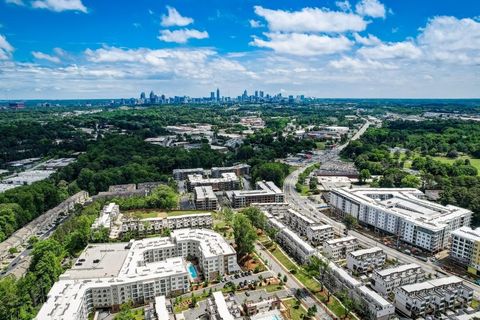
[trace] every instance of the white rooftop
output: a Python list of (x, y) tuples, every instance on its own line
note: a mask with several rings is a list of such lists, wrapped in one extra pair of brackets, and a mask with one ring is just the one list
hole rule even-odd
[(465, 238), (474, 242), (480, 241), (480, 228), (473, 229), (465, 226), (460, 228), (453, 231), (451, 232), (452, 236), (456, 235), (460, 237)]

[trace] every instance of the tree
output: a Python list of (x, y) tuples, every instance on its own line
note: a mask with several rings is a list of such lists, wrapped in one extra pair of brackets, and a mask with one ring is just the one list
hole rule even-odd
[(263, 229), (265, 228), (266, 224), (266, 218), (264, 214), (263, 214), (261, 210), (255, 207), (249, 207), (247, 208), (242, 210), (241, 213), (248, 217), (254, 227), (264, 230)]
[(254, 251), (254, 243), (257, 238), (257, 233), (256, 235), (255, 229), (252, 225), (249, 219), (242, 213), (239, 213), (234, 216), (233, 222), (234, 236), (238, 256), (241, 257)]
[(369, 170), (370, 169), (362, 169), (359, 174), (359, 183), (363, 184), (364, 182), (365, 184), (366, 180), (371, 178), (371, 174)]
[(406, 175), (405, 177), (401, 179), (401, 187), (417, 188), (419, 187), (421, 183), (420, 179), (416, 176), (412, 175)]
[(283, 187), (283, 182), (285, 178), (288, 173), (288, 165), (276, 162), (269, 162), (260, 165), (253, 170), (252, 176), (255, 181), (263, 180), (268, 181), (272, 181), (279, 187)]
[(132, 311), (132, 303), (130, 302), (128, 303), (122, 304), (120, 307), (120, 312), (115, 316), (114, 320), (135, 320), (136, 318)]
[(344, 219), (343, 222), (344, 223), (347, 230), (352, 230), (358, 223), (356, 218), (351, 215), (349, 215), (347, 214)]

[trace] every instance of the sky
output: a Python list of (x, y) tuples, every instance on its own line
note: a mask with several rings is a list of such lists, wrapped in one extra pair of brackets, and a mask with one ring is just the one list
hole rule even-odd
[(218, 87), (222, 96), (238, 97), (244, 90), (330, 98), (480, 98), (480, 1), (476, 0), (289, 0), (242, 0), (0, 0), (0, 99), (65, 99), (138, 97), (142, 91), (175, 96), (206, 97)]

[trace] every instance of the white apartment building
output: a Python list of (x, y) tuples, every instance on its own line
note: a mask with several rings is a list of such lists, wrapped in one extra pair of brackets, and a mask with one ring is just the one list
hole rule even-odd
[(387, 257), (383, 250), (378, 247), (373, 247), (366, 249), (358, 250), (347, 253), (347, 268), (353, 272), (360, 273), (360, 274), (364, 273), (369, 272), (384, 265)]
[(308, 241), (316, 245), (324, 241), (329, 240), (334, 238), (334, 231), (332, 226), (326, 225), (321, 225), (314, 222), (314, 221), (292, 209), (287, 209), (284, 214), (284, 220), (289, 227), (301, 235), (307, 237)]
[(62, 275), (49, 292), (46, 303), (42, 307), (35, 319), (42, 320), (86, 320), (90, 312), (97, 308), (111, 308), (115, 310), (123, 303), (131, 301), (136, 304), (142, 304), (153, 302), (156, 296), (175, 296), (189, 291), (190, 281), (194, 277), (189, 270), (191, 268), (185, 259), (187, 256), (197, 258), (199, 262), (198, 266), (204, 274), (207, 279), (226, 273), (237, 270), (236, 255), (232, 247), (218, 234), (209, 230), (189, 229), (175, 230), (170, 237), (156, 238), (151, 238), (125, 243), (90, 244), (80, 256), (72, 268)]
[(436, 312), (444, 313), (446, 310), (454, 308), (461, 305), (466, 305), (472, 301), (474, 291), (463, 283), (463, 279), (454, 276), (441, 278), (424, 282), (406, 285), (395, 289), (395, 306), (398, 311), (407, 316), (412, 318), (423, 317), (428, 314), (432, 314)]
[(480, 273), (480, 228), (474, 229), (469, 228), (471, 227), (462, 227), (452, 232), (452, 238), (450, 252), (450, 258), (468, 267), (468, 271), (473, 274), (477, 274)]
[(223, 191), (236, 190), (240, 188), (240, 181), (236, 174), (232, 172), (221, 173), (221, 177), (215, 178), (206, 178), (200, 174), (192, 174), (187, 176), (187, 185), (189, 191), (193, 191), (195, 187), (204, 186), (208, 186), (212, 187), (213, 191)]
[(387, 296), (392, 293), (395, 288), (406, 285), (421, 282), (425, 279), (425, 275), (423, 269), (418, 265), (413, 263), (411, 264), (406, 264), (394, 267), (381, 270), (374, 270), (371, 280), (372, 287), (375, 291), (384, 296)]
[(469, 226), (472, 212), (466, 209), (450, 205), (445, 206), (424, 200), (424, 194), (417, 189), (405, 188), (362, 188), (352, 189), (338, 188), (330, 190), (329, 197), (329, 204), (336, 212), (342, 215), (350, 215), (356, 218), (361, 223), (375, 228), (383, 232), (397, 235), (399, 239), (430, 252), (437, 252), (447, 247), (450, 239), (450, 232), (463, 226)]
[(316, 250), (308, 243), (301, 238), (295, 233), (278, 220), (276, 218), (267, 216), (269, 226), (277, 230), (276, 240), (288, 254), (298, 260), (301, 264), (305, 264), (309, 262), (311, 257), (315, 254)]
[(225, 193), (229, 199), (231, 203), (233, 208), (240, 208), (249, 206), (254, 203), (284, 203), (284, 195), (283, 191), (278, 188), (272, 181), (258, 181), (256, 184), (256, 190), (236, 190)]
[(368, 319), (378, 319), (385, 320), (390, 318), (395, 312), (395, 307), (385, 299), (364, 285), (352, 276), (344, 269), (332, 262), (329, 262), (329, 269), (332, 275), (333, 276), (329, 278), (336, 283), (335, 284), (329, 283), (330, 286), (334, 285), (341, 290), (346, 290), (351, 297), (367, 307), (368, 309)]
[(121, 223), (121, 233), (124, 234), (128, 232), (132, 232), (142, 234), (156, 234), (160, 233), (166, 229), (172, 230), (186, 228), (211, 228), (213, 224), (213, 218), (211, 213), (197, 213), (193, 214), (188, 214), (175, 216), (151, 218), (140, 219), (130, 218), (124, 218)]
[(330, 259), (335, 260), (345, 259), (347, 254), (358, 249), (359, 243), (358, 239), (352, 236), (347, 236), (341, 238), (328, 240), (323, 243), (323, 249), (324, 255)]
[(210, 210), (214, 211), (217, 210), (218, 206), (218, 200), (211, 186), (202, 186), (198, 187), (194, 187), (194, 194), (195, 208), (198, 210)]
[(332, 226), (330, 225), (326, 225), (314, 224), (316, 225), (309, 226), (307, 229), (307, 233), (306, 235), (308, 240), (314, 245), (319, 245), (323, 243), (328, 240), (330, 240), (334, 238), (334, 230)]
[(118, 237), (120, 228), (119, 228), (121, 216), (119, 206), (114, 203), (110, 203), (105, 206), (100, 213), (99, 217), (97, 217), (91, 227), (92, 230), (98, 230), (104, 228), (106, 228), (110, 230), (109, 238), (114, 239)]

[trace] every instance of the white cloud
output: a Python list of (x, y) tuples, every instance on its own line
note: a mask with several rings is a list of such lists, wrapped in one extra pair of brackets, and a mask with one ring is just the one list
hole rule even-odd
[(254, 46), (270, 48), (279, 53), (303, 56), (310, 56), (332, 54), (342, 52), (350, 49), (353, 44), (346, 36), (333, 37), (322, 35), (305, 34), (297, 33), (265, 33), (269, 40), (265, 40), (258, 38), (254, 38), (250, 44)]
[(252, 28), (259, 28), (264, 26), (260, 21), (251, 19), (250, 21), (249, 19), (249, 23)]
[(354, 33), (354, 38), (357, 43), (367, 46), (377, 45), (381, 43), (383, 42), (377, 37), (371, 34), (369, 34), (365, 37), (363, 37), (357, 33)]
[(349, 1), (347, 0), (343, 0), (345, 1), (336, 1), (335, 4), (339, 9), (345, 12), (351, 12), (351, 5)]
[(357, 13), (362, 16), (369, 16), (375, 18), (385, 18), (386, 14), (385, 6), (377, 0), (360, 0), (362, 1), (358, 2), (355, 8)]
[(392, 70), (393, 69), (398, 69), (398, 67), (393, 64), (381, 62), (373, 60), (367, 59), (361, 59), (349, 57), (343, 57), (338, 60), (333, 60), (329, 62), (329, 66), (338, 69), (342, 69), (358, 71), (369, 70), (388, 69)]
[(59, 57), (51, 55), (36, 51), (33, 51), (32, 54), (36, 59), (44, 60), (49, 61), (55, 63), (60, 63), (61, 61)]
[(22, 6), (26, 4), (22, 1), (24, 0), (6, 0), (4, 1), (8, 4), (12, 4), (20, 6)]
[(70, 10), (75, 11), (79, 11), (87, 14), (87, 8), (83, 4), (81, 0), (36, 0), (31, 3), (33, 8), (45, 9), (57, 12), (68, 11)]
[(413, 43), (409, 41), (403, 41), (405, 42), (388, 43), (384, 43), (371, 47), (364, 47), (360, 48), (357, 52), (362, 56), (369, 59), (379, 60), (390, 59), (416, 59), (422, 56), (422, 51)]
[(0, 34), (0, 60), (3, 60), (10, 59), (14, 50), (13, 46), (7, 41), (6, 37)]
[(167, 30), (161, 30), (158, 39), (166, 42), (185, 43), (190, 39), (205, 39), (209, 37), (208, 32), (204, 31), (200, 31), (195, 29), (181, 29), (179, 30), (173, 30), (175, 31)]
[(167, 7), (167, 11), (168, 11), (167, 15), (162, 15), (161, 24), (162, 26), (167, 27), (177, 26), (181, 27), (186, 26), (194, 22), (195, 21), (191, 18), (182, 16), (175, 8), (168, 6)]
[(425, 51), (429, 53), (429, 57), (437, 60), (455, 63), (468, 64), (480, 64), (480, 23), (470, 18), (459, 19), (449, 16), (439, 16), (429, 20), (425, 28), (422, 28), (418, 40), (419, 46)]
[(299, 11), (295, 11), (273, 10), (264, 8), (260, 6), (254, 6), (255, 14), (262, 17), (267, 21), (269, 29), (276, 32), (334, 32), (361, 31), (365, 30), (367, 23), (362, 17), (351, 13), (333, 11), (329, 11), (325, 9), (313, 8), (304, 8)]

